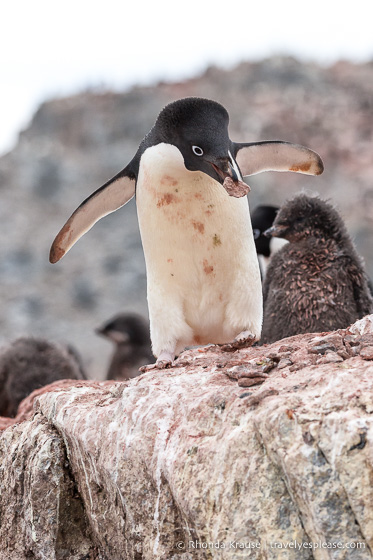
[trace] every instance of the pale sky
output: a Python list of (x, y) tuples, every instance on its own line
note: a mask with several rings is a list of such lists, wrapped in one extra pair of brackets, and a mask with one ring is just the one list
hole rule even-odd
[(15, 143), (18, 131), (27, 124), (40, 102), (48, 98), (76, 93), (85, 88), (101, 86), (123, 89), (136, 83), (150, 84), (159, 80), (170, 80), (191, 77), (211, 64), (230, 68), (243, 60), (256, 60), (276, 54), (289, 54), (299, 58), (329, 64), (341, 58), (361, 62), (373, 61), (373, 0), (355, 0), (349, 3), (333, 0), (276, 0), (194, 1), (145, 0), (133, 2), (108, 0), (99, 3), (92, 0), (65, 0), (61, 3), (39, 0), (28, 2), (14, 0), (3, 5), (1, 10), (0, 57), (1, 64), (0, 85), (1, 89), (0, 118), (0, 154), (10, 149)]

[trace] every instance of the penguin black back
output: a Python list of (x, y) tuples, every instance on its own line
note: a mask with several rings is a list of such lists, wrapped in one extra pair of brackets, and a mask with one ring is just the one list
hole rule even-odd
[(268, 343), (300, 333), (329, 331), (347, 327), (356, 320), (373, 311), (373, 303), (362, 261), (358, 255), (342, 219), (333, 206), (317, 197), (299, 195), (285, 204), (279, 212), (272, 227), (266, 234), (287, 239), (290, 242), (274, 255), (271, 260), (264, 285), (264, 316), (261, 343)]
[(251, 215), (251, 219), (256, 249), (258, 255), (262, 255), (265, 257), (270, 257), (271, 252), (270, 247), (270, 243), (271, 239), (263, 233), (271, 227), (279, 210), (279, 207), (270, 205), (260, 205), (255, 208)]
[(278, 251), (283, 245), (287, 243), (286, 239), (275, 238), (270, 238), (265, 235), (266, 230), (271, 227), (279, 210), (279, 207), (270, 205), (260, 205), (255, 208), (251, 215), (252, 224), (254, 239), (259, 265), (262, 282), (264, 282), (266, 273), (270, 260), (274, 253)]
[(84, 379), (85, 375), (81, 370), (81, 365), (68, 348), (39, 338), (21, 337), (10, 343), (0, 354), (0, 415), (12, 417), (16, 415), (19, 403), (33, 391), (60, 379)]
[(144, 365), (151, 361), (153, 357), (151, 350), (150, 334), (149, 323), (142, 317), (133, 313), (121, 313), (111, 319), (95, 332), (113, 341), (116, 347), (105, 379), (123, 380), (130, 379), (140, 375), (139, 367)]

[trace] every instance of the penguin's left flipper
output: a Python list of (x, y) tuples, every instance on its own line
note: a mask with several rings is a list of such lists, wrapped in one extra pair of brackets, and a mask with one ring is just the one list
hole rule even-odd
[(320, 175), (324, 169), (323, 163), (321, 157), (315, 152), (303, 146), (287, 142), (277, 141), (264, 141), (266, 142), (248, 143), (233, 143), (233, 150), (235, 158), (243, 176), (248, 176), (257, 174), (266, 171), (273, 171), (282, 172), (289, 171), (312, 175)]
[(59, 261), (82, 236), (91, 229), (98, 220), (123, 206), (132, 199), (135, 194), (135, 187), (136, 183), (134, 175), (126, 171), (126, 168), (97, 190), (83, 202), (75, 211), (57, 235), (51, 247), (49, 259), (51, 263), (55, 263)]

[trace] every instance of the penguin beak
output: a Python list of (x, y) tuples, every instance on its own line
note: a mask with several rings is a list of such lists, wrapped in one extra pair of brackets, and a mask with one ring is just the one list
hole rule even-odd
[(221, 158), (217, 158), (213, 161), (209, 161), (209, 162), (221, 180), (220, 181), (230, 196), (239, 197), (247, 195), (250, 190), (250, 186), (243, 182), (242, 176), (239, 168), (229, 150), (228, 152), (228, 157)]
[(264, 232), (264, 236), (269, 237), (267, 238), (274, 237), (283, 237), (288, 228), (287, 226), (283, 225), (275, 225), (268, 229)]
[(228, 165), (231, 177), (235, 182), (243, 182), (243, 180), (242, 175), (237, 163), (233, 157), (230, 151), (228, 149)]
[(237, 182), (243, 180), (239, 169), (237, 164), (229, 151), (228, 152), (228, 157), (224, 157), (216, 158), (209, 160), (209, 162), (224, 183), (225, 177), (230, 177), (233, 181)]
[(128, 333), (124, 333), (119, 331), (108, 329), (104, 327), (102, 328), (97, 328), (95, 329), (95, 333), (99, 335), (104, 336), (108, 338), (114, 342), (118, 344), (121, 344), (129, 342), (130, 340)]

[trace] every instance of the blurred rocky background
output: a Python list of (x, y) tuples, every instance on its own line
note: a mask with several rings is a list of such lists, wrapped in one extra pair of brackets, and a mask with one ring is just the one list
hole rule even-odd
[(127, 92), (88, 91), (72, 97), (47, 101), (37, 111), (27, 129), (21, 132), (16, 147), (0, 159), (0, 252), (0, 287), (1, 293), (0, 342), (25, 334), (41, 336), (73, 344), (81, 354), (91, 377), (103, 378), (112, 349), (109, 343), (95, 335), (94, 329), (117, 312), (127, 310), (147, 314), (145, 269), (134, 201), (98, 223), (56, 266), (48, 263), (49, 249), (55, 235), (80, 202), (127, 164), (163, 106), (172, 100), (187, 96), (202, 96), (220, 101), (230, 113), (230, 136), (235, 141), (284, 140), (303, 144), (319, 152), (325, 162), (325, 173), (318, 178), (286, 173), (268, 173), (251, 177), (248, 182), (252, 188), (249, 198), (251, 208), (264, 203), (281, 205), (285, 199), (302, 190), (329, 198), (341, 212), (372, 277), (373, 269), (373, 63), (357, 64), (342, 61), (330, 67), (301, 63), (292, 58), (277, 57), (254, 63), (243, 63), (231, 71), (211, 67), (200, 77), (181, 83), (161, 83), (153, 87), (134, 88)]

